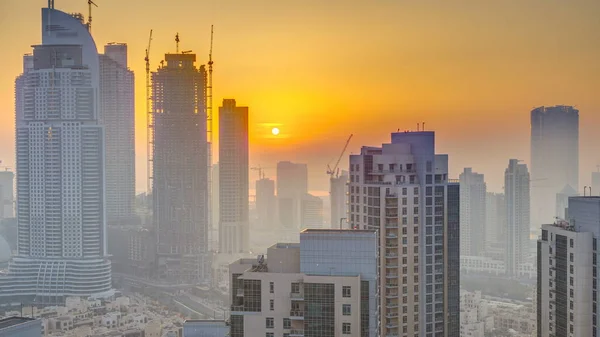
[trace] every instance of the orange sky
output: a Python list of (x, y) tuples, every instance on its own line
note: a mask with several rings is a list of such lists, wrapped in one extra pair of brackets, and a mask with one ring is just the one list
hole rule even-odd
[[(145, 143), (144, 56), (149, 30), (154, 29), (151, 60), (153, 70), (165, 53), (175, 51), (174, 34), (179, 31), (182, 50), (193, 49), (203, 62), (207, 57), (211, 23), (215, 25), (214, 60), (215, 107), (225, 98), (235, 98), (239, 104), (250, 106), (251, 164), (266, 167), (267, 176), (274, 176), (276, 160), (289, 160), (309, 163), (311, 190), (327, 190), (326, 164), (336, 157), (349, 133), (355, 134), (348, 150), (357, 153), (361, 145), (377, 145), (389, 139), (389, 133), (397, 129), (415, 129), (417, 121), (436, 131), (438, 152), (450, 154), (451, 175), (456, 176), (466, 165), (485, 175), (490, 190), (501, 191), (503, 183), (503, 172), (510, 157), (529, 160), (529, 110), (538, 105), (572, 104), (580, 108), (581, 140), (581, 184), (589, 183), (589, 173), (599, 163), (600, 93), (600, 0), (506, 0), (498, 1), (476, 0), (453, 1), (441, 0), (327, 0), (213, 0), (197, 1), (175, 0), (95, 0), (99, 7), (94, 9), (93, 34), (100, 51), (105, 43), (115, 41), (128, 43), (130, 67), (136, 72), (136, 122), (138, 190), (145, 190)], [(14, 78), (20, 73), (22, 54), (31, 51), (30, 45), (40, 42), (40, 8), (47, 5), (47, 0), (0, 0), (0, 44), (3, 58), (0, 79), (0, 160), (11, 167), (14, 162)], [(87, 0), (55, 0), (55, 8), (70, 12), (87, 12)], [(269, 137), (269, 128), (261, 123), (280, 123), (281, 137)]]

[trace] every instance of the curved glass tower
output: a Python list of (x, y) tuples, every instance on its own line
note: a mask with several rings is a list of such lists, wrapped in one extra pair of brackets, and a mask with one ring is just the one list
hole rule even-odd
[(99, 61), (95, 44), (86, 27), (80, 19), (52, 8), (43, 8), (42, 13), (42, 44), (34, 46), (33, 55), (24, 56), (24, 73), (17, 78), (15, 87), (16, 107), (17, 216), (18, 228), (18, 253), (11, 261), (8, 274), (0, 278), (0, 301), (9, 297), (34, 297), (37, 303), (61, 303), (66, 296), (101, 297), (111, 295), (111, 267), (106, 250), (104, 151), (104, 131), (98, 120)]

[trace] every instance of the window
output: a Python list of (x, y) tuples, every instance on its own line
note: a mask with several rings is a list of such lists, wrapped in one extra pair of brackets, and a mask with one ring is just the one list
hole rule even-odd
[(270, 282), (270, 293), (274, 293), (274, 282)]
[(349, 286), (343, 286), (342, 289), (343, 293), (343, 297), (347, 298), (351, 297), (351, 287)]
[(414, 187), (413, 195), (414, 193), (414, 195), (418, 195), (419, 191), (419, 188), (418, 187)]
[(292, 283), (291, 286), (291, 292), (295, 294), (301, 293), (300, 292), (300, 287), (299, 283)]
[(342, 328), (342, 333), (345, 334), (351, 334), (351, 327), (350, 323), (343, 323)]
[(574, 240), (572, 239), (570, 239), (570, 248), (574, 248)]
[(267, 317), (266, 320), (266, 328), (272, 328), (270, 329), (274, 328), (274, 318), (270, 317)]
[(407, 195), (407, 188), (402, 188), (402, 195)]
[(574, 260), (574, 254), (572, 253), (570, 253), (570, 262), (573, 262)]
[(349, 304), (343, 304), (342, 307), (342, 312), (344, 316), (350, 316), (351, 314), (351, 305)]
[(274, 300), (272, 299), (270, 299), (270, 310), (273, 311), (274, 311)]
[(274, 333), (272, 332), (267, 332), (265, 336), (266, 337), (274, 337)]
[(283, 318), (283, 328), (286, 329), (290, 329), (291, 327), (291, 320), (288, 318)]

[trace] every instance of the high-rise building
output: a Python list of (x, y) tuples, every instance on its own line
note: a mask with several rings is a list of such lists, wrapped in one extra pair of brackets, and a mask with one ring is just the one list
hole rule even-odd
[(540, 107), (531, 111), (531, 178), (532, 182), (531, 191), (531, 225), (535, 230), (545, 223), (551, 223), (556, 212), (556, 196), (566, 185), (570, 185), (575, 191), (579, 191), (579, 111), (571, 106), (554, 106), (552, 107)]
[(307, 165), (294, 163), (287, 161), (277, 163), (277, 193), (279, 221), (282, 228), (293, 229), (301, 229), (301, 198), (308, 193), (308, 174)]
[(568, 201), (570, 197), (577, 196), (578, 193), (569, 185), (566, 185), (556, 196), (556, 212), (555, 216), (560, 219), (566, 219), (567, 215), (566, 213), (568, 206)]
[(486, 228), (485, 232), (486, 238), (486, 256), (490, 257), (496, 260), (504, 261), (505, 259), (504, 255), (506, 247), (505, 243), (505, 239), (507, 235), (507, 227), (506, 218), (507, 214), (505, 198), (503, 193), (498, 193), (486, 192)]
[(301, 229), (306, 229), (310, 228), (317, 229), (323, 227), (323, 200), (316, 196), (309, 194), (305, 194), (301, 199), (300, 203)]
[(507, 229), (505, 241), (506, 246), (505, 255), (505, 264), (507, 276), (518, 276), (518, 271), (521, 265), (527, 261), (529, 257), (530, 211), (529, 201), (530, 195), (530, 176), (526, 164), (522, 164), (516, 159), (510, 159), (508, 168), (505, 171), (505, 184), (504, 188), (507, 214), (506, 218), (507, 222)]
[(371, 230), (329, 230), (307, 229), (300, 233), (300, 243), (278, 243), (268, 249), (266, 258), (238, 260), (230, 265), (231, 318), (231, 337), (257, 336), (303, 336), (310, 337), (333, 336), (358, 336), (373, 337), (386, 335), (378, 333), (379, 327), (377, 286), (377, 234)]
[(42, 44), (34, 46), (33, 56), (26, 55), (24, 73), (16, 80), (16, 142), (18, 253), (10, 262), (8, 274), (0, 276), (0, 297), (34, 297), (37, 303), (60, 303), (68, 296), (111, 296), (111, 266), (107, 254), (105, 211), (104, 152), (104, 131), (98, 120), (99, 60), (94, 41), (83, 23), (73, 16), (53, 8), (43, 8), (42, 13)]
[(460, 245), (461, 255), (472, 256), (482, 256), (485, 250), (485, 246), (486, 196), (487, 190), (484, 175), (473, 172), (471, 168), (465, 168), (459, 177), (460, 183), (460, 215), (461, 243)]
[(220, 214), (219, 201), (219, 164), (217, 163), (212, 165), (212, 173), (211, 177), (212, 181), (211, 188), (211, 194), (210, 198), (211, 202), (211, 224), (210, 231), (211, 235), (209, 237), (211, 250), (216, 251), (218, 250), (219, 228), (219, 218)]
[(591, 197), (569, 197), (568, 212), (568, 221), (559, 219), (553, 224), (543, 225), (541, 237), (537, 243), (537, 336), (597, 336), (600, 331), (597, 313), (600, 309), (600, 302), (597, 295), (597, 290), (600, 285), (597, 270), (598, 253), (597, 242), (600, 237), (600, 197)]
[(135, 171), (134, 90), (134, 73), (128, 68), (127, 59), (127, 45), (122, 43), (112, 43), (104, 46), (104, 54), (99, 55), (100, 82), (99, 103), (101, 113), (99, 120), (105, 130), (105, 138), (106, 216), (108, 224), (119, 224), (131, 219), (134, 214), (135, 194)]
[(344, 170), (339, 176), (334, 176), (330, 177), (330, 201), (331, 213), (330, 224), (329, 224), (331, 228), (337, 228), (343, 221), (345, 224), (344, 218), (347, 218), (347, 190), (348, 172)]
[(229, 254), (247, 252), (249, 248), (248, 244), (249, 236), (249, 167), (248, 118), (248, 107), (241, 107), (236, 105), (236, 101), (232, 99), (224, 99), (222, 107), (219, 108), (219, 200), (220, 208), (219, 242), (220, 252)]
[(13, 206), (14, 208), (14, 173), (10, 171), (6, 170), (4, 171), (0, 171), (0, 219), (10, 218), (14, 218)]
[(594, 196), (599, 196), (600, 194), (600, 171), (596, 171), (598, 172), (592, 172), (591, 177), (591, 185), (592, 191), (589, 193)]
[(165, 63), (152, 73), (153, 155), (153, 211), (155, 226), (157, 233), (157, 276), (164, 281), (189, 283), (208, 282), (210, 278), (208, 207), (209, 207), (207, 121), (205, 88), (207, 75), (204, 66), (195, 67), (196, 55), (191, 53), (182, 54), (165, 54)]
[(460, 186), (457, 181), (448, 181), (448, 156), (435, 153), (435, 132), (418, 132), (400, 132), (392, 134), (390, 143), (377, 147), (362, 147), (360, 155), (350, 155), (349, 204), (349, 223), (353, 229), (376, 229), (380, 238), (379, 257), (381, 309), (380, 336), (430, 336), (434, 335), (456, 336), (460, 334), (459, 316), (460, 310), (459, 275), (460, 265), (459, 248)]
[(277, 225), (276, 208), (277, 204), (277, 200), (275, 196), (275, 181), (268, 178), (260, 177), (262, 178), (256, 181), (256, 205), (258, 217), (259, 227), (271, 230), (276, 229)]

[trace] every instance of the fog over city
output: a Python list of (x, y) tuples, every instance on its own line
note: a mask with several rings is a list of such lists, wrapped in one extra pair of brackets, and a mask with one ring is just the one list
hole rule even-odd
[(596, 138), (600, 124), (600, 20), (600, 2), (590, 0), (505, 2), (385, 1), (218, 1), (10, 0), (0, 3), (0, 43), (5, 49), (0, 88), (0, 336), (106, 337), (310, 337), (414, 337), (596, 336), (599, 329), (597, 290), (597, 239), (600, 235), (600, 146)]

